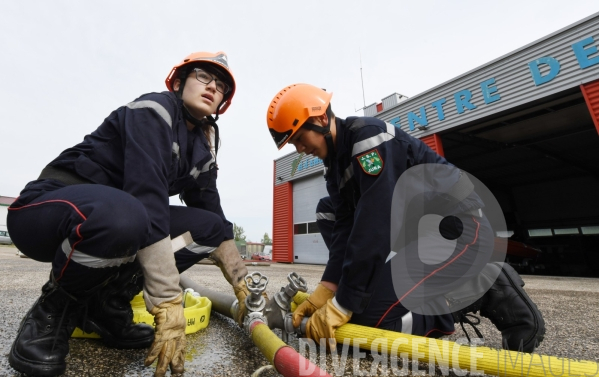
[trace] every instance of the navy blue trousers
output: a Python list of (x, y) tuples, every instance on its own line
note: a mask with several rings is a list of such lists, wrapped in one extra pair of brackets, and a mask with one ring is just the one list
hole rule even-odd
[[(391, 262), (386, 262), (382, 270), (369, 304), (363, 312), (359, 314), (354, 313), (349, 323), (374, 327), (421, 336), (436, 337), (451, 334), (455, 331), (453, 319), (451, 314), (433, 315), (423, 315), (410, 311), (401, 304), (392, 283), (392, 273)], [(325, 197), (320, 200), (317, 207), (317, 224), (325, 243), (329, 248), (332, 241), (332, 234), (334, 223), (334, 211), (330, 197)], [(435, 292), (431, 299), (438, 302), (443, 292)], [(442, 305), (446, 305), (443, 298)]]
[[(150, 220), (143, 205), (134, 197), (123, 191), (103, 185), (85, 184), (67, 186), (55, 180), (47, 179), (29, 183), (19, 197), (9, 208), (7, 219), (7, 227), (16, 246), (27, 256), (40, 262), (51, 262), (53, 275), (62, 287), (73, 294), (90, 289), (107, 279), (125, 265), (133, 261), (138, 250), (147, 246), (150, 238)], [(210, 254), (225, 240), (225, 230), (222, 218), (214, 213), (200, 209), (180, 206), (170, 206), (170, 236), (174, 238), (188, 231), (192, 234), (193, 243), (174, 253), (178, 271), (182, 272)]]

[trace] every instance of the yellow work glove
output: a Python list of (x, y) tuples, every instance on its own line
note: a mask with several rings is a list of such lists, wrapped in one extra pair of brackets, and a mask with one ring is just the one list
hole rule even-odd
[(180, 294), (173, 300), (162, 303), (152, 308), (150, 312), (154, 317), (155, 325), (155, 338), (145, 361), (145, 366), (150, 366), (158, 357), (158, 361), (154, 377), (164, 377), (170, 364), (171, 375), (176, 374), (180, 374), (184, 372), (185, 347), (186, 343), (185, 335), (186, 321), (182, 304), (182, 294)]
[(316, 288), (314, 292), (301, 304), (297, 308), (293, 313), (293, 326), (296, 328), (300, 326), (302, 319), (306, 316), (310, 316), (318, 309), (325, 305), (328, 300), (334, 297), (335, 294), (336, 293), (319, 283)]
[(341, 307), (334, 298), (332, 299), (328, 299), (325, 305), (315, 311), (306, 324), (306, 336), (319, 343), (322, 338), (327, 339), (327, 348), (333, 351), (336, 350), (335, 330), (348, 322), (351, 318), (352, 312)]

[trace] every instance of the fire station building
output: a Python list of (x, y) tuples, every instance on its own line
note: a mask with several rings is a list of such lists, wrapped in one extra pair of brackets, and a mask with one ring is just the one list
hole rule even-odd
[[(411, 98), (395, 93), (365, 108), (364, 115), (377, 117), (422, 140), (453, 164), (482, 181), (493, 193), (501, 205), (509, 231), (498, 237), (510, 237), (539, 251), (535, 265), (546, 275), (599, 276), (595, 266), (599, 265), (599, 12), (589, 17)], [(319, 199), (327, 195), (323, 173), (323, 161), (315, 157), (300, 156), (295, 152), (274, 161), (273, 192), (273, 261), (324, 264), (328, 258), (328, 252), (316, 225), (315, 209)]]

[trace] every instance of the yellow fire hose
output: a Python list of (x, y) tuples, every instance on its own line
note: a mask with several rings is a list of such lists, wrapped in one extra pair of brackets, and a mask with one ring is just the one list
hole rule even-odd
[[(492, 349), (485, 347), (462, 345), (455, 342), (405, 334), (381, 329), (351, 324), (346, 324), (337, 329), (335, 337), (339, 345), (347, 342), (366, 350), (377, 350), (393, 357), (404, 357), (430, 364), (434, 363), (441, 367), (458, 368), (486, 374), (504, 377), (526, 376), (535, 377), (546, 377), (550, 375), (554, 377), (567, 376), (590, 377), (599, 375), (599, 364), (592, 361), (578, 360), (544, 355)], [(308, 293), (298, 292), (293, 301), (298, 305), (308, 297)]]

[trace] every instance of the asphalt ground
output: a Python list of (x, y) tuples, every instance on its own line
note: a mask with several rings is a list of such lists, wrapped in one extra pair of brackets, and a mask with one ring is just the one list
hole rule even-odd
[[(526, 291), (543, 313), (547, 329), (545, 339), (536, 352), (540, 354), (599, 362), (599, 279), (534, 276), (523, 276)], [(250, 339), (232, 320), (213, 312), (208, 327), (187, 336), (188, 343), (185, 376), (250, 376), (259, 368), (268, 365), (267, 361)], [(2, 306), (0, 313), (0, 376), (23, 376), (9, 367), (7, 358), (21, 319), (39, 295), (41, 286), (47, 281), (50, 268), (48, 264), (18, 257), (15, 248), (0, 246), (0, 302)], [(147, 350), (117, 350), (104, 347), (100, 341), (88, 339), (71, 339), (66, 376), (152, 376), (155, 368), (142, 366)], [(428, 366), (420, 364), (419, 371), (411, 370), (399, 361), (399, 371), (392, 370), (392, 361), (388, 359), (386, 372), (381, 365), (373, 369), (373, 358), (368, 351), (355, 357), (350, 346), (347, 359), (341, 358), (337, 364), (330, 355), (326, 356), (326, 370), (332, 375), (344, 376), (363, 375), (395, 375), (399, 373), (411, 375), (430, 375)], [(267, 291), (270, 298), (287, 283), (287, 275), (293, 270), (306, 279), (310, 291), (315, 288), (322, 274), (323, 266), (288, 264), (266, 264), (248, 266), (250, 272), (258, 271), (269, 277)], [(198, 264), (186, 272), (190, 278), (212, 290), (232, 294), (232, 290), (215, 265)], [(495, 348), (501, 345), (501, 335), (487, 319), (482, 318), (480, 329), (485, 337), (485, 346)], [(465, 335), (459, 327), (448, 339), (457, 340)], [(260, 374), (261, 377), (277, 376), (276, 372), (267, 370)], [(300, 342), (294, 337), (289, 344), (298, 350)], [(320, 365), (325, 365), (316, 354), (312, 361)], [(439, 375), (446, 374), (438, 369), (433, 374)], [(558, 377), (561, 373), (554, 371), (553, 376)]]

